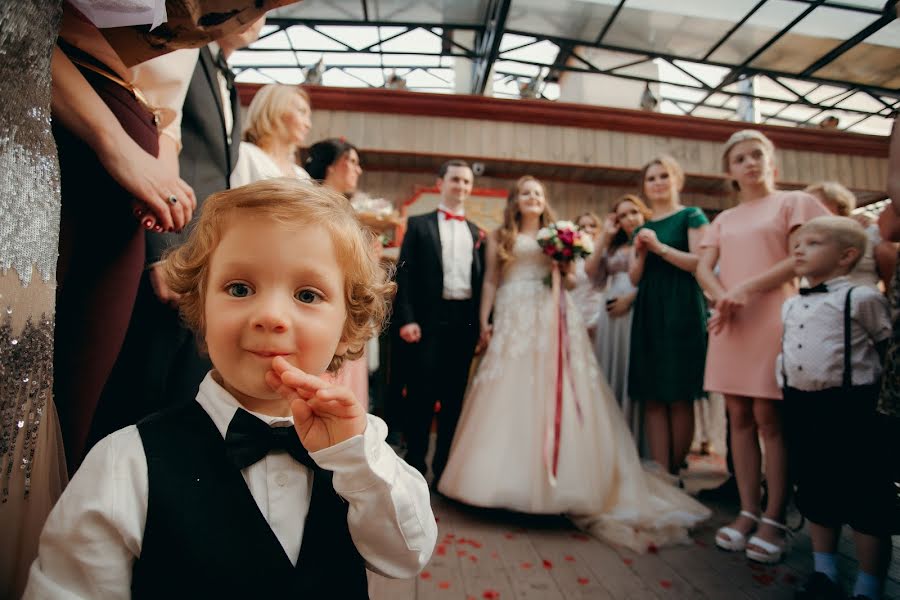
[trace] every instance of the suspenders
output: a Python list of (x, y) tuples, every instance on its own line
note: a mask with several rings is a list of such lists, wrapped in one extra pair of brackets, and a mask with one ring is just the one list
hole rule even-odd
[[(851, 343), (851, 295), (855, 285), (848, 289), (845, 300), (844, 307), (844, 346), (843, 369), (842, 387), (847, 390), (852, 386)], [(781, 370), (783, 379), (784, 387), (789, 387), (787, 373), (785, 366), (784, 333), (783, 331), (782, 340), (782, 351)], [(787, 316), (790, 314), (790, 308)]]

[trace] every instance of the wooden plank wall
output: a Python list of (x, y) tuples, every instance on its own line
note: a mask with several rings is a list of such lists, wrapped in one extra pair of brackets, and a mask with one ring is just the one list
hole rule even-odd
[[(467, 119), (454, 117), (389, 114), (334, 110), (316, 110), (313, 116), (313, 127), (307, 139), (311, 142), (328, 137), (344, 137), (363, 150), (403, 152), (564, 164), (571, 166), (599, 166), (624, 169), (636, 169), (658, 153), (669, 153), (679, 160), (686, 172), (697, 175), (720, 176), (720, 142), (544, 124)], [(888, 160), (884, 157), (839, 154), (831, 147), (829, 152), (783, 150), (778, 153), (779, 179), (792, 184), (805, 184), (828, 178), (838, 180), (853, 189), (879, 191), (885, 187)]]

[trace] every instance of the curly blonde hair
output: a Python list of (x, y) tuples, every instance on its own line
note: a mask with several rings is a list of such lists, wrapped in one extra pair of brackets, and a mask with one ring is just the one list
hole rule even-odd
[(214, 194), (205, 202), (203, 211), (187, 242), (165, 255), (165, 277), (170, 288), (180, 295), (179, 308), (183, 321), (198, 334), (203, 351), (206, 325), (204, 309), (207, 290), (210, 260), (231, 219), (249, 215), (266, 217), (280, 224), (323, 227), (330, 235), (344, 276), (344, 292), (347, 314), (341, 340), (349, 347), (345, 355), (335, 355), (328, 367), (329, 372), (336, 372), (344, 360), (352, 360), (361, 356), (366, 342), (380, 332), (387, 320), (396, 286), (390, 279), (390, 274), (380, 263), (373, 234), (362, 226), (345, 198), (329, 189), (290, 178), (265, 180)]
[[(503, 216), (503, 224), (496, 232), (501, 270), (506, 268), (514, 261), (513, 247), (521, 225), (521, 213), (518, 207), (518, 198), (522, 186), (529, 181), (534, 181), (545, 191), (544, 185), (537, 179), (529, 174), (519, 178), (514, 187), (510, 190)], [(545, 209), (540, 218), (540, 228), (545, 227), (556, 221), (556, 216), (545, 194)]]

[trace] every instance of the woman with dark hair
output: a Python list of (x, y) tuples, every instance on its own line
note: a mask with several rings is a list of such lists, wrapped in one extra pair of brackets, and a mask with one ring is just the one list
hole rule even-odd
[(305, 162), (305, 168), (312, 179), (316, 180), (333, 189), (348, 196), (355, 192), (357, 188), (359, 177), (362, 173), (358, 151), (353, 145), (343, 139), (331, 138), (314, 143), (309, 149), (309, 155)]
[(629, 398), (627, 386), (632, 318), (632, 306), (637, 295), (637, 290), (630, 280), (629, 270), (634, 260), (634, 254), (631, 241), (635, 231), (651, 217), (652, 213), (638, 197), (629, 194), (620, 198), (613, 204), (611, 213), (606, 217), (597, 241), (595, 254), (586, 261), (585, 268), (591, 279), (603, 293), (602, 305), (597, 319), (594, 346), (598, 361), (621, 408), (639, 449), (645, 445), (643, 433), (643, 411)]
[[(356, 191), (359, 177), (362, 173), (359, 156), (355, 147), (343, 139), (331, 138), (314, 143), (309, 149), (309, 154), (304, 164), (305, 169), (313, 180), (320, 181), (323, 185), (349, 197)], [(368, 365), (368, 347), (363, 356), (355, 360), (346, 362), (337, 375), (337, 381), (350, 388), (365, 407), (369, 406)]]

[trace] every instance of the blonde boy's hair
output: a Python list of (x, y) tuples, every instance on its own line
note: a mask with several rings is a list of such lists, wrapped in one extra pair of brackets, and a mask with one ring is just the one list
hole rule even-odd
[(268, 84), (258, 89), (251, 102), (246, 113), (243, 131), (243, 140), (257, 145), (261, 139), (278, 135), (284, 128), (281, 118), (291, 107), (290, 102), (295, 96), (300, 96), (307, 104), (311, 106), (308, 93), (302, 88), (296, 85), (274, 84)]
[(390, 301), (396, 288), (388, 273), (380, 264), (373, 234), (362, 227), (349, 204), (343, 196), (323, 187), (287, 178), (265, 180), (211, 195), (204, 204), (203, 211), (187, 242), (165, 256), (165, 276), (170, 289), (181, 295), (179, 307), (183, 320), (198, 336), (204, 349), (206, 319), (204, 314), (210, 259), (231, 220), (248, 216), (263, 217), (287, 226), (313, 226), (325, 229), (329, 233), (344, 275), (344, 293), (347, 315), (341, 340), (348, 345), (347, 354), (333, 357), (327, 371), (336, 372), (344, 359), (351, 360), (362, 356), (365, 343), (382, 329), (389, 314)]
[(851, 271), (856, 265), (865, 252), (868, 242), (868, 237), (864, 228), (854, 219), (849, 217), (828, 215), (813, 218), (798, 228), (797, 233), (817, 233), (822, 234), (838, 245), (840, 249), (855, 248), (858, 256), (850, 266)]
[(838, 182), (830, 181), (823, 181), (808, 186), (804, 191), (814, 195), (821, 199), (827, 204), (834, 204), (837, 208), (837, 214), (840, 216), (850, 216), (851, 212), (856, 208), (856, 197), (850, 190)]

